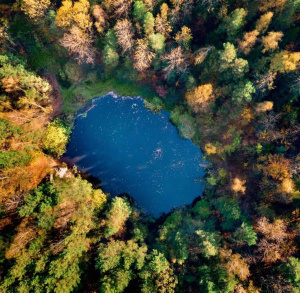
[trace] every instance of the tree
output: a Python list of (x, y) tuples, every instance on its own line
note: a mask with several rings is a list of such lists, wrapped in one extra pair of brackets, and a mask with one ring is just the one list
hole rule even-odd
[(215, 256), (218, 254), (218, 249), (220, 245), (220, 236), (218, 232), (207, 232), (202, 230), (198, 230), (195, 232), (199, 238), (197, 241), (199, 242), (201, 252), (204, 256), (204, 257), (209, 259), (210, 257)]
[(210, 266), (204, 265), (199, 267), (198, 271), (199, 277), (199, 287), (201, 292), (208, 293), (212, 293), (225, 292), (223, 293), (233, 292), (236, 285), (237, 285), (238, 281), (235, 276), (229, 275), (226, 269), (226, 268), (219, 266), (212, 265)]
[(239, 40), (239, 50), (243, 52), (245, 55), (249, 54), (251, 50), (255, 44), (257, 40), (257, 36), (259, 35), (259, 31), (257, 30), (253, 30), (253, 31), (245, 33), (243, 39), (241, 40)]
[(133, 15), (136, 21), (142, 21), (147, 11), (146, 7), (143, 1), (135, 1), (133, 5), (134, 10), (133, 11)]
[(132, 25), (130, 21), (126, 19), (122, 19), (124, 20), (118, 20), (114, 28), (118, 41), (118, 42), (122, 49), (122, 50), (123, 55), (124, 53), (132, 51), (134, 43), (133, 35), (134, 37), (133, 29)]
[(221, 29), (225, 29), (225, 31), (227, 32), (228, 38), (231, 40), (235, 38), (245, 24), (245, 18), (247, 13), (246, 12), (243, 8), (233, 10), (230, 15), (225, 17), (221, 26)]
[(64, 0), (61, 7), (57, 10), (56, 20), (56, 24), (60, 27), (65, 28), (70, 28), (74, 25), (84, 31), (88, 31), (92, 28), (92, 23), (91, 18), (89, 12), (90, 8), (90, 4), (88, 0), (80, 0), (73, 3), (71, 0)]
[(196, 65), (200, 64), (206, 59), (208, 55), (214, 48), (212, 46), (208, 46), (208, 47), (201, 48), (198, 50), (193, 54), (194, 56), (194, 64)]
[(160, 112), (163, 108), (163, 104), (162, 100), (158, 97), (154, 97), (149, 103), (147, 100), (144, 100), (144, 106), (148, 109), (155, 113), (156, 113)]
[(115, 0), (112, 2), (114, 7), (114, 11), (115, 17), (119, 19), (122, 18), (128, 18), (126, 19), (130, 18), (128, 17), (131, 11), (131, 8), (132, 0)]
[(169, 11), (169, 7), (168, 7), (167, 3), (163, 3), (160, 8), (160, 13), (162, 18), (167, 20)]
[(106, 244), (100, 244), (96, 263), (96, 268), (100, 271), (101, 275), (100, 282), (100, 292), (124, 292), (124, 290), (132, 279), (135, 278), (135, 271), (141, 270), (144, 264), (147, 250), (147, 246), (145, 244), (139, 245), (132, 240), (125, 241), (116, 241), (112, 241)]
[(115, 33), (113, 29), (111, 29), (106, 33), (105, 38), (105, 46), (103, 52), (103, 61), (106, 66), (106, 71), (111, 71), (118, 65), (119, 61), (119, 55), (117, 51), (118, 41)]
[(152, 11), (157, 3), (156, 4), (155, 0), (144, 0), (144, 2), (146, 6), (149, 11)]
[(93, 43), (91, 35), (83, 31), (83, 30), (76, 26), (72, 26), (68, 34), (66, 32), (60, 42), (62, 46), (66, 48), (69, 52), (69, 53), (74, 55), (76, 60), (79, 64), (84, 63), (94, 63), (94, 52), (92, 47), (92, 43)]
[(257, 31), (258, 31), (262, 34), (266, 32), (270, 23), (271, 23), (274, 13), (270, 11), (261, 16), (257, 22), (255, 27)]
[(250, 246), (255, 245), (257, 241), (257, 235), (255, 231), (253, 230), (252, 225), (248, 224), (247, 222), (243, 222), (240, 228), (239, 228), (234, 232), (233, 236), (235, 240), (239, 243), (243, 244), (245, 242)]
[(116, 51), (116, 50), (109, 46), (105, 46), (104, 48), (103, 55), (103, 61), (106, 66), (106, 69), (111, 70), (117, 67), (119, 63), (119, 55)]
[(289, 178), (292, 176), (290, 172), (291, 170), (291, 162), (290, 160), (285, 158), (281, 155), (276, 154), (274, 155), (269, 157), (267, 166), (263, 169), (265, 175), (270, 176), (272, 179), (277, 180), (283, 181), (284, 179)]
[(185, 49), (189, 49), (190, 48), (190, 44), (192, 37), (191, 31), (188, 27), (184, 26), (180, 29), (182, 30), (178, 32), (177, 33), (175, 37), (176, 42), (180, 45), (182, 45)]
[(262, 112), (271, 111), (273, 108), (273, 102), (271, 101), (264, 101), (266, 102), (258, 103), (256, 108), (256, 112), (260, 113)]
[(255, 88), (253, 85), (253, 83), (248, 80), (246, 80), (238, 83), (238, 84), (234, 86), (232, 94), (232, 99), (234, 102), (241, 103), (247, 101), (245, 102), (250, 102), (252, 99), (252, 94), (255, 93)]
[(287, 0), (279, 0), (275, 1), (269, 0), (260, 0), (259, 3), (260, 3), (259, 10), (263, 12), (273, 9), (274, 10), (277, 12), (283, 10), (283, 9), (286, 4)]
[(104, 236), (107, 238), (119, 232), (123, 227), (127, 219), (129, 218), (132, 211), (131, 208), (126, 200), (120, 197), (117, 197), (113, 198), (110, 210), (106, 213), (107, 221), (106, 219), (106, 224), (104, 232)]
[(163, 3), (160, 8), (160, 14), (158, 13), (155, 19), (155, 26), (156, 32), (161, 34), (165, 36), (167, 38), (172, 30), (172, 28), (168, 20), (168, 14), (169, 8), (167, 4), (165, 3)]
[(5, 96), (7, 100), (5, 106), (6, 110), (35, 108), (42, 112), (47, 113), (51, 112), (51, 107), (48, 107), (49, 103), (49, 97), (52, 89), (50, 84), (45, 80), (31, 72), (25, 69), (24, 65), (20, 60), (4, 55), (0, 56), (0, 81), (1, 79), (0, 89), (6, 93)]
[(269, 32), (267, 36), (262, 37), (262, 43), (264, 47), (262, 51), (264, 53), (268, 51), (277, 49), (278, 47), (278, 42), (282, 39), (283, 35), (283, 33), (281, 32), (277, 32), (271, 31), (273, 32)]
[(187, 249), (188, 249), (189, 238), (184, 228), (186, 221), (185, 221), (188, 217), (184, 218), (185, 214), (181, 211), (176, 211), (167, 218), (162, 226), (159, 231), (159, 239), (163, 246), (165, 250), (165, 254), (175, 263), (183, 264), (188, 257), (189, 253)]
[(229, 68), (230, 64), (231, 63), (236, 59), (237, 55), (236, 50), (233, 44), (232, 44), (228, 42), (224, 44), (223, 43), (224, 50), (219, 52), (220, 59), (221, 63), (220, 66), (220, 70), (225, 70)]
[(25, 203), (20, 209), (19, 214), (24, 217), (17, 229), (17, 234), (7, 253), (15, 259), (13, 263), (0, 286), (0, 290), (4, 292), (13, 290), (17, 290), (21, 292), (39, 291), (58, 292), (73, 292), (81, 280), (82, 269), (86, 264), (86, 254), (89, 249), (91, 241), (87, 236), (91, 229), (95, 228), (94, 221), (94, 204), (93, 199), (95, 195), (91, 185), (79, 177), (65, 179), (55, 178), (51, 183), (47, 183), (42, 185), (30, 194), (25, 196)]
[(281, 242), (288, 236), (287, 231), (287, 227), (284, 221), (280, 220), (275, 220), (272, 224), (267, 218), (264, 217), (260, 218), (255, 226), (256, 231), (259, 233), (263, 234), (267, 240), (273, 240), (277, 242)]
[(192, 139), (195, 134), (196, 134), (196, 127), (195, 120), (192, 116), (185, 112), (184, 111), (182, 112), (179, 107), (175, 107), (173, 111), (171, 113), (170, 120), (176, 125), (179, 132), (180, 137), (181, 137), (185, 139)]
[(185, 96), (189, 105), (193, 108), (194, 112), (198, 113), (199, 112), (205, 112), (208, 110), (209, 106), (214, 99), (213, 89), (212, 84), (206, 84), (197, 87), (190, 91), (187, 91), (186, 96)]
[(145, 34), (148, 36), (154, 33), (154, 18), (152, 13), (151, 12), (147, 12), (144, 17), (143, 26)]
[(246, 180), (241, 180), (237, 177), (235, 177), (231, 186), (232, 191), (234, 191), (235, 193), (242, 192), (240, 193), (245, 194), (246, 188), (245, 186)]
[(161, 59), (167, 64), (163, 69), (166, 78), (170, 77), (171, 74), (180, 74), (186, 71), (188, 66), (188, 64), (184, 54), (182, 51), (181, 47), (177, 47), (177, 48), (172, 49), (170, 53), (165, 54)]
[(296, 70), (300, 65), (300, 52), (281, 51), (273, 55), (271, 58), (270, 70), (274, 72), (279, 71), (280, 73), (284, 73)]
[(93, 9), (93, 15), (95, 19), (96, 20), (94, 24), (97, 29), (97, 30), (99, 34), (103, 34), (104, 28), (108, 17), (106, 13), (102, 7), (101, 5), (95, 5)]
[(164, 53), (166, 44), (165, 43), (165, 38), (163, 34), (158, 33), (156, 34), (151, 34), (148, 38), (150, 47), (156, 52), (159, 54), (163, 54)]
[(55, 121), (49, 124), (45, 132), (42, 140), (43, 146), (44, 149), (49, 152), (59, 157), (60, 156), (65, 152), (65, 148), (68, 140), (68, 133), (65, 127), (63, 127), (59, 121), (55, 119)]
[(152, 292), (165, 293), (171, 293), (175, 292), (175, 289), (178, 282), (177, 278), (170, 267), (168, 262), (164, 256), (156, 250), (153, 250), (150, 255), (145, 259), (147, 259), (145, 267), (139, 275), (142, 278), (143, 282), (141, 286), (141, 292), (144, 293)]
[(232, 70), (233, 80), (241, 78), (249, 71), (249, 68), (248, 61), (244, 59), (240, 58), (236, 58), (232, 64), (231, 66)]
[(219, 50), (220, 65), (219, 69), (222, 73), (221, 78), (226, 80), (228, 83), (228, 79), (230, 80), (236, 81), (237, 79), (241, 79), (244, 75), (245, 73), (249, 71), (249, 67), (248, 62), (247, 60), (241, 58), (237, 58), (237, 53), (235, 48), (233, 44), (227, 42), (227, 43), (223, 44), (224, 50), (220, 51)]
[(300, 263), (299, 259), (294, 257), (290, 257), (285, 263), (280, 266), (280, 272), (286, 280), (292, 283), (293, 284), (293, 288), (297, 290), (300, 288)]
[(211, 214), (211, 211), (209, 203), (207, 200), (201, 199), (202, 200), (198, 201), (192, 209), (193, 212), (197, 214), (197, 219), (198, 217), (202, 220), (208, 219)]
[(232, 199), (223, 197), (221, 197), (214, 202), (214, 204), (218, 210), (223, 216), (225, 220), (222, 224), (222, 228), (226, 230), (231, 230), (236, 224), (240, 222), (241, 215), (241, 211), (236, 199)]
[(277, 219), (272, 223), (266, 218), (262, 216), (257, 222), (255, 226), (256, 232), (261, 234), (264, 236), (257, 245), (258, 247), (257, 252), (261, 258), (263, 262), (269, 263), (273, 263), (280, 259), (282, 259), (286, 256), (290, 255), (294, 252), (295, 248), (289, 240), (290, 235), (287, 230), (287, 225), (283, 220)]
[(22, 0), (21, 3), (21, 10), (31, 18), (35, 21), (39, 18), (43, 17), (47, 9), (49, 8), (50, 4), (50, 0)]
[(142, 72), (148, 68), (149, 68), (150, 65), (155, 54), (149, 50), (148, 44), (147, 40), (143, 39), (139, 39), (136, 43), (136, 48), (134, 56), (134, 67), (140, 72)]
[(236, 275), (241, 281), (245, 281), (250, 275), (249, 267), (247, 264), (245, 259), (243, 259), (241, 255), (237, 253), (235, 254), (232, 253), (232, 250), (229, 250), (221, 248), (219, 251), (221, 260), (226, 262), (224, 266), (229, 275), (234, 276)]

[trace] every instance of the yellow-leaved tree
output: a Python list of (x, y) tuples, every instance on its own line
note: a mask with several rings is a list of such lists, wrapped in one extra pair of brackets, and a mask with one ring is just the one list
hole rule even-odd
[(272, 12), (267, 12), (260, 17), (256, 23), (256, 30), (262, 33), (266, 32), (268, 28), (270, 23), (271, 23), (274, 13)]
[(65, 152), (65, 148), (68, 140), (68, 133), (67, 129), (60, 124), (59, 121), (56, 120), (51, 123), (48, 126), (45, 132), (42, 140), (43, 148), (45, 151), (50, 152), (50, 153), (59, 157), (60, 156)]
[(94, 51), (92, 47), (93, 39), (93, 35), (91, 30), (92, 22), (90, 12), (90, 4), (88, 0), (80, 0), (73, 3), (71, 0), (64, 0), (61, 7), (57, 10), (56, 21), (56, 25), (66, 30), (69, 33), (65, 33), (61, 41), (62, 46), (66, 48), (71, 55), (73, 55), (79, 64), (84, 63), (94, 63)]
[(187, 92), (185, 97), (186, 97), (188, 104), (193, 108), (194, 112), (198, 113), (199, 112), (206, 112), (209, 108), (210, 103), (213, 101), (214, 97), (212, 84), (205, 84), (200, 86), (199, 86), (190, 91)]
[(56, 20), (56, 24), (60, 27), (66, 28), (70, 27), (73, 25), (79, 26), (78, 27), (83, 30), (88, 30), (91, 28), (92, 24), (91, 17), (89, 12), (90, 8), (90, 4), (88, 0), (80, 0), (73, 3), (71, 0), (64, 0), (61, 7), (57, 10)]
[(35, 20), (43, 16), (50, 5), (50, 0), (23, 0), (21, 3), (21, 10), (32, 19)]
[(270, 69), (274, 72), (278, 71), (281, 73), (283, 73), (296, 70), (300, 65), (300, 52), (281, 51), (281, 52), (275, 54), (271, 59)]
[(186, 26), (184, 26), (180, 29), (182, 30), (178, 32), (177, 33), (175, 37), (176, 42), (180, 45), (182, 45), (185, 49), (189, 49), (190, 45), (190, 43), (192, 39), (191, 29)]
[(267, 36), (263, 37), (262, 38), (262, 43), (264, 47), (262, 51), (264, 53), (268, 51), (274, 50), (278, 48), (278, 44), (281, 40), (283, 36), (283, 33), (281, 32), (277, 32), (271, 31), (273, 32), (269, 32)]

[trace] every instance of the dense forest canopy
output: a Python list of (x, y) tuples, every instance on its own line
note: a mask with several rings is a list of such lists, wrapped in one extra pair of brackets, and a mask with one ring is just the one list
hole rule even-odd
[[(198, 292), (217, 293), (300, 292), (299, 234), (300, 230), (300, 103), (300, 0), (169, 0), (56, 0), (2, 0), (0, 6), (0, 279), (0, 292), (102, 292), (106, 293), (129, 292)], [(211, 163), (206, 171), (204, 194), (189, 206), (177, 209), (156, 219), (141, 212), (129, 196), (110, 197), (85, 179), (86, 175), (62, 165), (57, 159), (64, 153), (76, 112), (91, 99), (111, 90), (121, 95), (139, 95), (145, 98), (145, 105), (153, 111), (168, 110), (180, 136), (200, 146)]]

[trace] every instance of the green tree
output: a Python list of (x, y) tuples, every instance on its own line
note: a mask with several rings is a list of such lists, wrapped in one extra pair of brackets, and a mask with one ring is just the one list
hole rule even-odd
[(171, 293), (175, 292), (176, 284), (177, 286), (178, 281), (166, 258), (160, 253), (156, 250), (153, 250), (150, 255), (146, 258), (147, 260), (143, 270), (139, 275), (142, 280), (141, 291), (143, 293), (153, 292), (164, 293)]
[(104, 236), (107, 238), (119, 232), (123, 227), (126, 221), (129, 217), (132, 211), (130, 206), (127, 201), (127, 200), (120, 197), (114, 197), (112, 201), (110, 210), (106, 213), (107, 221), (106, 219), (106, 224), (104, 232)]
[(113, 241), (106, 244), (100, 244), (98, 251), (98, 255), (96, 265), (96, 267), (100, 272), (102, 276), (100, 280), (100, 292), (116, 292), (123, 292), (128, 285), (131, 280), (136, 277), (136, 272), (141, 270), (144, 265), (147, 250), (147, 246), (144, 244), (140, 245), (131, 239), (126, 242), (122, 241)]
[(248, 80), (243, 80), (245, 81), (240, 81), (238, 84), (233, 87), (232, 96), (232, 100), (237, 103), (239, 104), (245, 102), (251, 102), (252, 98), (252, 94), (256, 91), (254, 86), (252, 82)]
[(208, 219), (211, 214), (211, 212), (210, 205), (208, 201), (204, 199), (203, 199), (199, 201), (198, 201), (192, 209), (192, 210), (197, 216), (198, 217), (202, 220)]
[(117, 37), (114, 31), (115, 30), (109, 29), (105, 36), (105, 44), (103, 52), (103, 61), (105, 65), (106, 71), (110, 72), (119, 65), (119, 55), (117, 51), (118, 42)]
[(290, 257), (286, 262), (279, 267), (279, 270), (282, 275), (285, 279), (293, 284), (293, 287), (296, 291), (300, 289), (300, 263), (299, 259), (294, 257)]
[(222, 24), (221, 25), (221, 31), (225, 30), (228, 36), (228, 40), (233, 40), (240, 32), (245, 24), (245, 18), (247, 14), (244, 8), (240, 8), (233, 10), (230, 15), (225, 17)]
[(49, 124), (44, 134), (42, 141), (43, 145), (43, 149), (51, 153), (56, 156), (60, 156), (65, 152), (65, 148), (68, 141), (68, 130), (58, 121), (60, 120), (55, 120)]
[(240, 221), (242, 214), (241, 215), (241, 210), (238, 204), (236, 199), (232, 199), (224, 197), (221, 197), (214, 202), (214, 204), (218, 210), (222, 215), (225, 219), (222, 224), (222, 228), (226, 230), (230, 230), (234, 228)]
[(218, 254), (218, 249), (220, 245), (220, 238), (219, 233), (215, 232), (207, 232), (202, 230), (197, 230), (195, 233), (198, 235), (199, 239), (197, 239), (197, 242), (198, 240), (201, 251), (205, 258), (209, 258)]
[(230, 276), (227, 272), (226, 269), (220, 267), (212, 264), (211, 266), (200, 266), (198, 270), (199, 272), (199, 287), (201, 291), (201, 292), (206, 293), (229, 292), (233, 292), (235, 287), (238, 282), (238, 281), (234, 276)]
[(219, 52), (220, 60), (221, 64), (220, 65), (220, 69), (225, 71), (236, 58), (237, 56), (236, 50), (233, 44), (232, 44), (228, 42), (223, 44), (224, 50)]
[(45, 80), (26, 69), (22, 61), (14, 57), (4, 55), (0, 55), (0, 78), (1, 82), (0, 87), (3, 93), (6, 100), (5, 107), (6, 110), (12, 110), (12, 108), (23, 109), (33, 108), (43, 113), (49, 113), (52, 109), (47, 106), (50, 94), (52, 89), (50, 84)]
[(250, 246), (255, 245), (257, 242), (257, 235), (255, 231), (253, 230), (252, 225), (247, 223), (248, 222), (243, 222), (240, 228), (237, 229), (233, 234), (234, 239), (239, 243), (245, 243), (245, 242)]
[(147, 9), (143, 1), (135, 1), (133, 5), (133, 15), (135, 19), (135, 20), (141, 22), (145, 16)]
[(143, 26), (145, 34), (148, 36), (154, 33), (154, 18), (152, 13), (151, 12), (147, 12), (144, 17)]
[(155, 34), (151, 34), (148, 38), (150, 47), (157, 53), (159, 54), (163, 54), (164, 53), (166, 44), (165, 43), (165, 39), (164, 35), (163, 35), (159, 33)]

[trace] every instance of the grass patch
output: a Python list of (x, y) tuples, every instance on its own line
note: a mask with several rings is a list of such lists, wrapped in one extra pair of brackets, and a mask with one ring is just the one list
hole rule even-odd
[(73, 85), (69, 89), (63, 88), (61, 89), (62, 97), (63, 101), (62, 112), (67, 118), (68, 121), (73, 118), (73, 115), (83, 106), (89, 101), (95, 97), (99, 97), (106, 94), (110, 91), (115, 91), (118, 95), (127, 96), (142, 96), (145, 100), (151, 101), (155, 97), (155, 93), (147, 86), (143, 86), (117, 79), (113, 77), (106, 80), (97, 80), (95, 81), (88, 78), (84, 80), (77, 84)]

